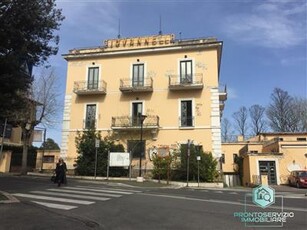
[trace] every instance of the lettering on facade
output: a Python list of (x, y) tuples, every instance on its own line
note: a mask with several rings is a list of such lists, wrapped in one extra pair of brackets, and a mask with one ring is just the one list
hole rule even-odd
[(166, 46), (170, 45), (174, 42), (174, 38), (175, 38), (173, 34), (169, 34), (165, 35), (159, 35), (155, 36), (139, 37), (129, 38), (117, 39), (113, 39), (105, 40), (104, 44), (106, 49), (112, 49), (125, 48), (123, 49), (134, 48), (150, 47), (159, 46)]

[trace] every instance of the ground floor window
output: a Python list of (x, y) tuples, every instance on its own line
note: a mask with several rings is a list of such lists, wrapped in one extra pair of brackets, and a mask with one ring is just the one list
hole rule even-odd
[(142, 158), (145, 158), (145, 143), (146, 143), (144, 139), (142, 142), (139, 140), (128, 140), (128, 144), (127, 149), (128, 147), (128, 152), (131, 152), (131, 154), (133, 158), (139, 158), (141, 154)]

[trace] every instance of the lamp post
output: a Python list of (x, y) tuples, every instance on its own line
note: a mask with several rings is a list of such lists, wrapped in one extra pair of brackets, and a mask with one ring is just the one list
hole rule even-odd
[(187, 187), (189, 187), (189, 166), (190, 162), (189, 164), (190, 154), (190, 150), (191, 144), (194, 142), (192, 141), (189, 139), (188, 138), (187, 147)]
[(142, 172), (141, 174), (142, 166), (141, 167), (142, 160), (142, 156), (144, 149), (143, 142), (142, 144), (143, 140), (143, 123), (147, 116), (145, 115), (140, 114), (141, 130), (140, 141), (141, 145), (141, 149), (139, 161), (139, 177), (141, 177)]
[(47, 129), (45, 128), (43, 128), (44, 133), (43, 138), (42, 153), (41, 169), (40, 171), (43, 172), (43, 165), (44, 161), (45, 149), (46, 137), (46, 133)]

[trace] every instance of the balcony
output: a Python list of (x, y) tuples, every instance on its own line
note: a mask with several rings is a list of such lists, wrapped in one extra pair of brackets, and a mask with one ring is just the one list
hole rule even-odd
[(74, 85), (73, 92), (77, 94), (78, 95), (105, 95), (106, 93), (106, 89), (107, 85), (105, 81), (101, 80), (103, 81), (101, 81), (90, 83), (86, 81), (78, 81), (74, 82)]
[(224, 102), (225, 101), (227, 100), (227, 89), (226, 85), (220, 85), (219, 90), (219, 100)]
[(134, 81), (131, 79), (120, 79), (120, 88), (119, 88), (121, 92), (125, 93), (144, 92), (152, 92), (153, 90), (153, 80), (150, 76), (150, 78), (145, 78), (144, 81)]
[[(112, 129), (115, 130), (131, 130), (140, 129), (141, 127), (141, 122), (140, 117), (126, 116), (119, 116), (115, 117), (112, 117)], [(143, 129), (158, 129), (159, 127), (159, 116), (152, 115), (148, 115), (144, 121), (143, 124)]]
[(179, 75), (170, 75), (169, 78), (169, 89), (172, 90), (188, 90), (195, 89), (200, 90), (198, 89), (203, 89), (204, 84), (203, 83), (203, 76), (201, 73), (198, 73), (190, 75), (183, 77), (182, 77)]

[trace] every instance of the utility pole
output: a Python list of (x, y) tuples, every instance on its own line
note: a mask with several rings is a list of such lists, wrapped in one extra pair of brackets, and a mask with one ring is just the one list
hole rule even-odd
[(187, 188), (189, 185), (189, 165), (190, 151), (190, 147), (191, 143), (190, 139), (188, 139), (188, 143), (187, 146), (188, 144), (187, 148), (188, 146), (187, 151)]

